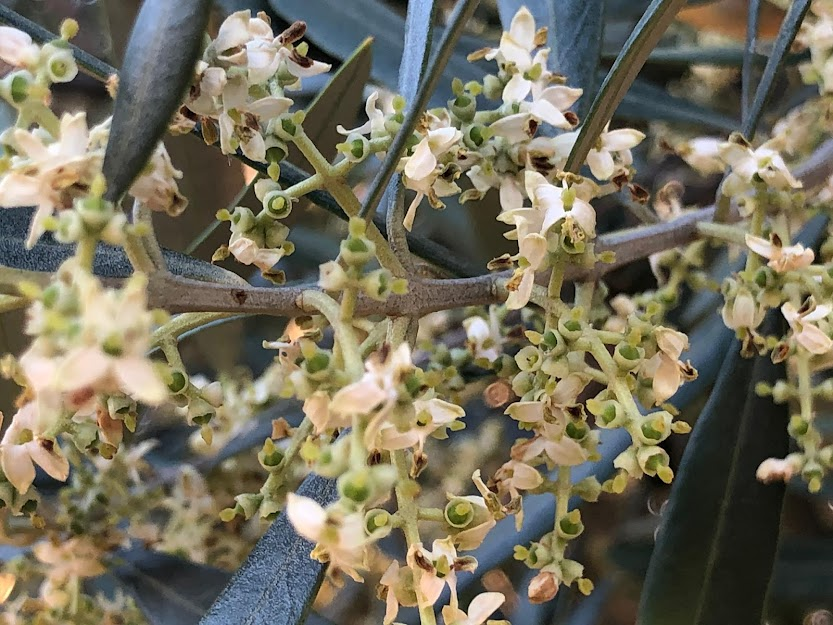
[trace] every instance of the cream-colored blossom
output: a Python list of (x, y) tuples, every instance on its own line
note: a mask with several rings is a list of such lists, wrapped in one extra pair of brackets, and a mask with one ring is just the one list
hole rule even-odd
[(780, 273), (798, 269), (811, 265), (815, 259), (815, 255), (812, 249), (805, 248), (802, 244), (795, 244), (784, 247), (778, 235), (771, 235), (770, 241), (747, 233), (745, 238), (747, 247), (757, 254), (769, 260), (768, 266)]
[(423, 449), (427, 438), (440, 429), (449, 425), (465, 415), (465, 411), (461, 407), (435, 397), (414, 400), (414, 419), (407, 430), (401, 431), (397, 425), (387, 424), (379, 430), (380, 449), (393, 450), (405, 449), (412, 447), (419, 451)]
[(287, 495), (286, 514), (298, 534), (317, 544), (313, 556), (323, 561), (327, 561), (350, 576), (357, 581), (363, 581), (357, 569), (364, 569), (365, 547), (367, 540), (364, 528), (363, 513), (340, 514), (322, 507), (312, 499), (292, 493)]
[(747, 145), (734, 141), (729, 141), (722, 144), (719, 149), (720, 158), (732, 169), (723, 184), (723, 193), (729, 196), (736, 196), (741, 195), (751, 188), (756, 180), (761, 180), (771, 188), (777, 190), (783, 190), (801, 188), (801, 183), (790, 172), (779, 153), (771, 147), (769, 142), (765, 143), (755, 150)]
[(484, 592), (474, 597), (469, 604), (468, 612), (464, 612), (453, 605), (443, 607), (442, 612), (445, 625), (481, 625), (486, 622), (493, 613), (503, 605), (505, 598), (503, 594), (496, 592)]
[(489, 128), (494, 134), (505, 138), (511, 143), (518, 143), (528, 140), (533, 137), (540, 123), (544, 122), (561, 129), (571, 129), (574, 125), (573, 120), (564, 114), (578, 99), (582, 94), (582, 90), (561, 85), (554, 85), (547, 88), (538, 93), (533, 101), (523, 101), (518, 104), (519, 112), (504, 117), (491, 124)]
[(827, 333), (819, 327), (818, 323), (826, 319), (833, 310), (832, 306), (828, 304), (816, 305), (814, 298), (809, 298), (800, 308), (796, 308), (791, 302), (784, 303), (781, 308), (782, 313), (793, 331), (793, 337), (797, 343), (812, 354), (821, 355), (830, 352), (833, 347), (833, 341)]
[(419, 570), (419, 592), (428, 604), (432, 604), (437, 601), (446, 585), (448, 585), (454, 605), (457, 600), (457, 571), (473, 571), (476, 567), (476, 561), (472, 558), (459, 558), (451, 537), (446, 538), (435, 540), (430, 551), (423, 547), (422, 543), (415, 543), (408, 549), (407, 560), (409, 567), (415, 571)]
[(653, 357), (643, 363), (641, 370), (642, 374), (652, 379), (652, 388), (656, 406), (661, 404), (674, 395), (684, 381), (694, 379), (697, 373), (689, 363), (687, 364), (680, 361), (681, 354), (689, 347), (688, 337), (683, 333), (659, 325), (654, 329), (654, 334), (659, 350)]
[(727, 299), (722, 309), (722, 317), (725, 325), (729, 328), (737, 330), (742, 328), (753, 329), (757, 328), (763, 320), (765, 310), (756, 301), (754, 297), (748, 289), (741, 287), (733, 297)]
[(488, 320), (479, 316), (471, 317), (463, 321), (463, 325), (466, 331), (468, 345), (475, 359), (484, 359), (491, 363), (497, 360), (502, 353), (502, 347), (504, 340), (500, 332), (500, 328), (495, 309), (490, 307)]
[(73, 578), (86, 578), (95, 577), (104, 573), (106, 569), (100, 561), (104, 554), (100, 546), (95, 545), (92, 538), (87, 536), (76, 536), (59, 542), (41, 541), (32, 548), (35, 556), (41, 563), (49, 565), (46, 569), (48, 578), (52, 581), (58, 583), (64, 582)]
[(11, 160), (11, 168), (0, 177), (0, 206), (8, 207), (25, 206), (36, 206), (37, 210), (32, 220), (26, 244), (30, 249), (45, 230), (44, 221), (52, 215), (55, 209), (65, 207), (63, 193), (81, 181), (85, 181), (100, 162), (100, 155), (87, 153), (89, 135), (84, 112), (72, 115), (64, 114), (61, 119), (59, 137), (53, 138), (40, 130), (28, 131), (17, 127), (10, 135), (10, 146), (16, 153)]
[(130, 187), (129, 194), (152, 210), (164, 212), (171, 216), (176, 216), (182, 213), (187, 206), (188, 201), (179, 191), (176, 181), (182, 178), (182, 172), (174, 168), (164, 144), (160, 142), (143, 171)]
[(365, 109), (368, 121), (358, 127), (351, 129), (345, 129), (340, 123), (337, 127), (337, 131), (341, 134), (348, 135), (356, 133), (363, 135), (368, 135), (372, 138), (383, 136), (388, 134), (385, 128), (385, 123), (386, 113), (377, 106), (379, 98), (379, 91), (373, 91), (368, 97), (365, 105)]
[(404, 182), (406, 188), (416, 191), (416, 196), (409, 206), (404, 221), (405, 228), (410, 231), (413, 226), (417, 208), (422, 199), (427, 196), (433, 207), (441, 207), (438, 197), (450, 195), (459, 191), (459, 187), (453, 183), (449, 183), (440, 178), (439, 161), (445, 154), (461, 141), (462, 133), (454, 127), (445, 127), (428, 131), (414, 149), (412, 155), (403, 159), (399, 162), (403, 166)]
[(248, 265), (254, 265), (264, 272), (268, 272), (272, 270), (277, 263), (287, 254), (287, 250), (282, 246), (278, 248), (271, 248), (263, 247), (253, 238), (242, 232), (234, 231), (230, 237), (228, 249), (238, 262)]
[(723, 140), (716, 137), (698, 137), (676, 146), (675, 151), (682, 159), (696, 171), (702, 175), (722, 173), (726, 167), (720, 156), (720, 150)]
[(37, 62), (40, 51), (39, 46), (33, 42), (31, 36), (24, 32), (15, 28), (7, 26), (0, 26), (0, 60), (10, 65), (17, 67), (31, 67)]
[(38, 409), (34, 402), (28, 402), (15, 414), (0, 443), (0, 465), (7, 480), (22, 494), (28, 490), (34, 480), (36, 464), (57, 481), (65, 481), (69, 473), (69, 464), (54, 438), (46, 437), (39, 426)]

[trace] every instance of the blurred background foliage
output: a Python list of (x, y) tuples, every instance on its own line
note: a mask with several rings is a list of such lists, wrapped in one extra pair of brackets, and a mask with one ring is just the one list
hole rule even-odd
[[(647, 131), (651, 139), (635, 155), (639, 184), (652, 192), (674, 179), (683, 184), (683, 204), (703, 206), (712, 203), (720, 177), (699, 177), (664, 147), (684, 137), (725, 135), (739, 128), (741, 77), (749, 2), (743, 0), (697, 1), (685, 8), (654, 51), (613, 119)], [(635, 622), (641, 589), (669, 489), (655, 479), (631, 484), (625, 496), (607, 497), (584, 509), (585, 534), (576, 543), (598, 588), (588, 599), (564, 590), (549, 605), (530, 606), (522, 589), (529, 571), (512, 560), (512, 545), (534, 539), (551, 525), (551, 500), (531, 497), (522, 536), (516, 535), (510, 521), (475, 553), (481, 564), (477, 573), (460, 582), (464, 598), (485, 588), (507, 593), (506, 615), (516, 625), (627, 625)], [(276, 32), (295, 20), (307, 21), (310, 56), (340, 65), (366, 37), (373, 37), (370, 56), (355, 68), (355, 77), (325, 111), (304, 124), (324, 152), (334, 154), (336, 123), (352, 126), (362, 113), (364, 99), (373, 88), (395, 89), (403, 43), (406, 0), (217, 0), (211, 29), (228, 13), (246, 8), (269, 13)], [(812, 497), (798, 487), (788, 493), (766, 621), (773, 624), (833, 625), (833, 499), (831, 487)], [(223, 560), (193, 563), (174, 554), (145, 551), (125, 554), (124, 566), (97, 581), (105, 591), (118, 585), (130, 591), (152, 625), (196, 624), (265, 527), (255, 530), (223, 526), (218, 520), (217, 532), (237, 533), (240, 547)], [(233, 202), (254, 205), (253, 195), (236, 199), (253, 173), (190, 136), (165, 139), (175, 165), (185, 173), (180, 187), (191, 207), (175, 221), (155, 213), (162, 246), (183, 252), (214, 223), (215, 212)], [(117, 67), (140, 0), (0, 0), (4, 5), (56, 32), (61, 19), (74, 16), (82, 26), (76, 45)], [(499, 465), (515, 434), (475, 392), (467, 408), (467, 430), (447, 445), (434, 445), (427, 481), (428, 497), (439, 497), (479, 465), (486, 476)], [(263, 336), (280, 336), (287, 320), (252, 318), (209, 329), (181, 343), (190, 371), (237, 376), (259, 373), (272, 357), (259, 346)], [(489, 258), (509, 249), (494, 218), (500, 207), (491, 195), (481, 202), (450, 206), (440, 214), (422, 210), (415, 229), (484, 268)], [(156, 415), (139, 435), (161, 439), (162, 445), (149, 457), (162, 478), (183, 460), (221, 484), (225, 464), (261, 443), (277, 415), (297, 423), (298, 406), (280, 405), (253, 419), (253, 426), (229, 442), (214, 457), (192, 458), (186, 441), (191, 432)], [(701, 378), (674, 399), (686, 419), (693, 422), (702, 410), (732, 338), (715, 318), (701, 320), (718, 307), (717, 295), (689, 293), (675, 318), (692, 335), (693, 359)], [(320, 263), (333, 257), (345, 229), (343, 223), (309, 204), (293, 212), (289, 223), (297, 250), (283, 265), (289, 281), (310, 279)], [(367, 586), (324, 584), (309, 623), (379, 623), (383, 605), (372, 596), (374, 583), (400, 545), (384, 543)], [(501, 15), (494, 1), (483, 2), (450, 63), (432, 105), (444, 104), (450, 95), (451, 78), (472, 79), (483, 75), (483, 67), (466, 62), (465, 55), (498, 40)], [(607, 0), (603, 33), (599, 83), (648, 4), (641, 0)], [(799, 49), (790, 53), (765, 115), (762, 136), (775, 120), (816, 93), (800, 83), (794, 65), (806, 56)], [(84, 75), (55, 91), (60, 109), (85, 109), (94, 121), (108, 114), (111, 102), (100, 83)], [(656, 218), (652, 211), (615, 196), (597, 205), (600, 232), (616, 230)], [(766, 55), (783, 19), (785, 2), (763, 2), (752, 81), (763, 71)], [(651, 289), (655, 282), (647, 262), (638, 262), (610, 274), (606, 281), (612, 293)], [(2, 351), (19, 352), (23, 345), (18, 318), (8, 315), (2, 325)], [(207, 261), (226, 236), (222, 226), (209, 232), (192, 254)], [(329, 77), (307, 80), (296, 102), (307, 107)], [(621, 442), (609, 437), (605, 459), (588, 468), (602, 477)], [(713, 276), (724, 276), (732, 262), (714, 253)], [(673, 462), (679, 462), (686, 437), (667, 442)], [(9, 408), (15, 390), (1, 382), (0, 409)], [(354, 183), (361, 189), (373, 177), (372, 165), (361, 168)], [(462, 335), (449, 333), (448, 345), (461, 345)], [(452, 0), (443, 3), (440, 21), (452, 10)], [(294, 154), (293, 162), (303, 168), (306, 164)], [(833, 410), (825, 417), (833, 430)], [(228, 263), (228, 270), (246, 270)]]

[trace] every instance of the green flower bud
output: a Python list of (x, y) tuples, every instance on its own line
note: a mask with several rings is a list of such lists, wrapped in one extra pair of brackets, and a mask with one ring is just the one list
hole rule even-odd
[(0, 95), (11, 105), (17, 107), (26, 103), (30, 95), (31, 88), (35, 80), (33, 75), (30, 72), (23, 70), (10, 73), (0, 81)]
[(492, 100), (496, 100), (501, 99), (504, 86), (504, 83), (496, 75), (487, 74), (483, 79), (483, 92), (486, 98)]
[(514, 377), (512, 383), (512, 389), (514, 393), (520, 397), (522, 397), (534, 388), (534, 377), (531, 373), (521, 372)]
[(77, 242), (85, 236), (86, 232), (83, 218), (77, 212), (71, 211), (62, 211), (59, 214), (54, 232), (55, 239), (61, 243), (69, 244)]
[(596, 502), (598, 499), (602, 491), (602, 486), (595, 476), (590, 476), (581, 480), (572, 486), (571, 492), (573, 495), (578, 496), (582, 499), (589, 502)]
[(283, 451), (276, 446), (271, 438), (267, 438), (264, 442), (263, 446), (258, 455), (258, 459), (263, 468), (267, 470), (276, 467), (280, 464), (284, 457)]
[(77, 199), (74, 203), (75, 210), (83, 219), (86, 225), (95, 230), (99, 230), (108, 224), (114, 213), (114, 208), (112, 203), (100, 198), (88, 197)]
[(46, 44), (42, 49), (42, 55), (45, 59), (43, 65), (46, 75), (50, 82), (57, 83), (66, 83), (71, 81), (78, 75), (78, 68), (74, 58), (70, 50), (66, 48), (60, 47), (54, 45)]
[(356, 237), (351, 237), (342, 241), (340, 248), (342, 258), (350, 265), (360, 268), (372, 260), (375, 256), (375, 246), (369, 239)]
[(452, 527), (458, 529), (462, 529), (468, 526), (474, 520), (475, 510), (472, 503), (462, 498), (457, 497), (450, 500), (446, 506), (444, 512), (444, 516), (447, 523)]
[(796, 439), (799, 439), (806, 435), (809, 429), (809, 423), (799, 415), (792, 415), (788, 425), (788, 431), (791, 436)]
[(292, 208), (292, 204), (296, 199), (289, 196), (281, 190), (274, 190), (265, 195), (262, 203), (263, 207), (273, 219), (284, 219), (290, 215)]
[(466, 93), (460, 93), (454, 98), (448, 101), (448, 108), (453, 115), (463, 122), (472, 122), (477, 109), (476, 98)]
[(370, 154), (370, 143), (366, 137), (357, 133), (352, 133), (346, 138), (345, 142), (339, 145), (339, 151), (343, 153), (348, 160), (356, 163), (364, 161)]
[(618, 366), (624, 371), (630, 371), (636, 368), (640, 365), (645, 354), (644, 349), (640, 347), (635, 347), (625, 342), (620, 342), (614, 350), (613, 357)]
[(306, 372), (315, 379), (323, 379), (326, 375), (331, 362), (330, 354), (325, 351), (321, 350), (316, 352), (313, 356), (305, 360), (304, 365)]
[(368, 511), (365, 515), (365, 531), (368, 536), (374, 536), (374, 538), (380, 538), (388, 535), (393, 530), (390, 513), (382, 509), (374, 509)]
[(568, 540), (576, 539), (585, 529), (581, 520), (581, 515), (579, 509), (574, 509), (562, 517), (557, 524), (557, 533), (559, 537)]
[(367, 468), (351, 471), (341, 476), (338, 480), (338, 489), (341, 496), (359, 505), (363, 504), (371, 498), (372, 494), (372, 486), (370, 482), (370, 473)]
[(515, 357), (516, 362), (521, 371), (526, 372), (534, 372), (541, 368), (543, 357), (539, 349), (531, 345), (528, 345), (520, 350)]
[(568, 341), (574, 341), (581, 337), (583, 330), (581, 323), (577, 320), (566, 317), (562, 317), (558, 322), (558, 331), (562, 337)]

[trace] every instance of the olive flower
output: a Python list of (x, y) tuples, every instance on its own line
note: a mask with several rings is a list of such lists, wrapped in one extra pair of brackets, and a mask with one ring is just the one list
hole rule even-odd
[(790, 301), (783, 304), (781, 308), (782, 313), (789, 324), (796, 342), (812, 354), (820, 355), (828, 353), (833, 347), (833, 341), (824, 330), (818, 327), (817, 323), (825, 319), (833, 309), (830, 304), (817, 305), (811, 296), (798, 310)]

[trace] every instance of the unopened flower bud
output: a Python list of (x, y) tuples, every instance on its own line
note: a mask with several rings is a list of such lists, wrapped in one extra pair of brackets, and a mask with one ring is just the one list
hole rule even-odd
[(33, 75), (30, 72), (23, 70), (8, 73), (0, 82), (0, 95), (10, 104), (15, 107), (23, 105), (29, 98), (31, 88), (35, 80)]
[(581, 520), (581, 515), (578, 509), (574, 509), (566, 514), (558, 521), (556, 529), (558, 536), (566, 540), (571, 540), (576, 538), (583, 532), (584, 526)]
[(538, 604), (547, 602), (551, 600), (556, 596), (559, 586), (559, 581), (553, 572), (541, 571), (530, 581), (528, 589), (528, 597), (531, 603)]
[(216, 408), (222, 406), (224, 399), (223, 391), (221, 382), (217, 381), (214, 381), (201, 388), (200, 393), (204, 399)]
[(51, 44), (45, 44), (42, 50), (43, 64), (47, 78), (54, 83), (64, 83), (72, 81), (78, 75), (78, 68), (74, 58), (70, 50), (62, 46)]
[(284, 457), (283, 451), (276, 446), (271, 438), (266, 438), (262, 448), (258, 454), (258, 459), (263, 468), (267, 470), (277, 467), (280, 464)]
[(347, 284), (348, 278), (346, 273), (339, 263), (335, 261), (330, 261), (319, 266), (319, 286), (323, 289), (329, 291), (339, 291), (344, 289)]
[(528, 372), (534, 372), (541, 368), (543, 357), (539, 349), (531, 345), (528, 345), (520, 350), (515, 357), (516, 362), (521, 371)]
[(339, 151), (345, 155), (346, 159), (352, 162), (357, 163), (364, 161), (370, 154), (370, 143), (366, 137), (357, 133), (351, 133), (342, 144), (338, 146)]
[(454, 528), (461, 529), (467, 527), (474, 520), (475, 512), (473, 505), (465, 499), (457, 497), (450, 500), (446, 506), (444, 512), (444, 516), (447, 523)]
[(390, 513), (382, 509), (374, 509), (368, 511), (365, 515), (365, 531), (370, 537), (379, 538), (389, 535), (393, 527), (391, 521), (391, 517)]
[(640, 347), (636, 347), (625, 342), (621, 342), (616, 347), (613, 354), (613, 358), (622, 371), (631, 371), (640, 365), (644, 356), (644, 349)]
[(486, 98), (493, 100), (501, 99), (504, 86), (503, 82), (496, 76), (488, 73), (483, 79), (483, 92)]
[(340, 248), (342, 258), (349, 264), (355, 267), (362, 267), (369, 262), (375, 257), (375, 246), (369, 239), (356, 237), (351, 237), (342, 241)]
[(477, 109), (476, 98), (466, 93), (461, 93), (454, 98), (448, 101), (448, 108), (453, 115), (463, 122), (472, 122)]
[(71, 211), (62, 211), (59, 215), (55, 227), (54, 234), (55, 238), (58, 242), (68, 244), (77, 242), (85, 236), (86, 232), (83, 219), (77, 212)]

